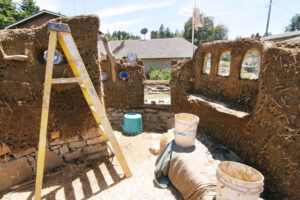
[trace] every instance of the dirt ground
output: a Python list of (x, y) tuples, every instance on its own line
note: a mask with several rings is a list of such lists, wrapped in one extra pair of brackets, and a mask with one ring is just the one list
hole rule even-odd
[[(49, 200), (72, 200), (95, 199), (133, 200), (146, 199), (183, 200), (179, 193), (172, 187), (168, 189), (161, 189), (154, 187), (153, 182), (154, 165), (156, 158), (156, 156), (151, 155), (148, 149), (153, 144), (157, 144), (160, 134), (155, 137), (156, 134), (145, 133), (135, 136), (124, 136), (119, 132), (115, 132), (121, 146), (132, 171), (133, 176), (127, 179), (123, 177), (123, 173), (117, 160), (113, 158), (103, 163), (98, 162), (90, 163), (83, 163), (78, 165), (74, 164), (67, 166), (60, 174), (47, 178), (44, 182), (42, 194), (42, 199)], [(34, 193), (34, 186), (33, 184), (25, 188), (16, 190), (6, 194), (1, 198), (4, 200), (29, 200), (33, 199)]]

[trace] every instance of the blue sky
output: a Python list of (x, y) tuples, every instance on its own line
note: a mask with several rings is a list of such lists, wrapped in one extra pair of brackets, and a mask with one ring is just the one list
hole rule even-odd
[[(157, 30), (161, 23), (169, 27), (174, 32), (177, 28), (179, 31), (183, 30), (184, 24), (191, 15), (194, 2), (194, 0), (152, 0), (150, 1), (142, 0), (68, 0), (35, 0), (41, 9), (46, 9), (64, 14), (68, 16), (86, 14), (95, 14), (99, 15), (101, 23), (100, 28), (103, 32), (118, 30), (124, 30), (135, 34), (140, 35), (139, 31), (145, 27), (149, 30)], [(265, 31), (268, 7), (269, 0), (197, 0), (197, 6), (204, 14), (214, 17), (215, 24), (222, 24), (228, 27), (229, 31), (229, 39), (234, 39), (238, 36), (246, 37), (258, 32), (263, 35)], [(269, 31), (274, 34), (284, 32), (285, 28), (294, 14), (300, 13), (300, 0), (273, 0)]]

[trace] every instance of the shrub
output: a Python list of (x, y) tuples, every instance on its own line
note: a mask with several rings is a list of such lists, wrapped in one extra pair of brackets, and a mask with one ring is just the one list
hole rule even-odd
[(171, 74), (171, 70), (169, 69), (163, 69), (163, 70), (151, 68), (148, 73), (147, 76), (150, 80), (170, 80)]

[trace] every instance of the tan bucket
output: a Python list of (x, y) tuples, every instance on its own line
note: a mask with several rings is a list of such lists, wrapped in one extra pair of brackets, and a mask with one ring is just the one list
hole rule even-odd
[(253, 168), (243, 164), (235, 162), (225, 161), (219, 164), (217, 170), (216, 174), (217, 180), (217, 189), (216, 200), (258, 200), (260, 195), (263, 190), (264, 182), (264, 176), (260, 172)]
[(175, 127), (174, 132), (175, 136), (174, 139), (176, 144), (183, 147), (189, 147), (194, 145), (197, 129), (199, 121), (199, 117), (195, 115), (187, 113), (180, 113), (175, 115)]

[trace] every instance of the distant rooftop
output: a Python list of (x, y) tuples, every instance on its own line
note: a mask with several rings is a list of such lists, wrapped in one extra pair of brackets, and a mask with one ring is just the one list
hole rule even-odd
[(292, 31), (290, 32), (283, 33), (279, 34), (276, 34), (268, 36), (261, 38), (261, 40), (278, 40), (282, 41), (283, 40), (292, 38), (300, 36), (300, 31)]
[(48, 10), (42, 9), (44, 10), (41, 10), (35, 14), (32, 15), (26, 18), (20, 20), (16, 22), (5, 27), (5, 29), (8, 29), (18, 25), (33, 18), (34, 18), (43, 14), (47, 14), (59, 17), (63, 17), (65, 16), (59, 13), (56, 13)]
[[(116, 56), (117, 59), (121, 59), (122, 57), (126, 57), (129, 52), (136, 53), (138, 58), (145, 59), (155, 59), (170, 58), (168, 59), (175, 58), (192, 58), (192, 44), (188, 41), (182, 38), (164, 38), (166, 39), (161, 39), (139, 40), (125, 40), (124, 46), (119, 52)], [(109, 41), (109, 45), (112, 51), (113, 50), (120, 45), (123, 40), (117, 40), (113, 41)], [(99, 41), (98, 46), (99, 51), (106, 52), (103, 45), (102, 41)]]
[(283, 41), (283, 42), (292, 43), (296, 42), (300, 43), (300, 36), (296, 37), (294, 37), (294, 38)]

